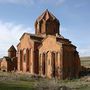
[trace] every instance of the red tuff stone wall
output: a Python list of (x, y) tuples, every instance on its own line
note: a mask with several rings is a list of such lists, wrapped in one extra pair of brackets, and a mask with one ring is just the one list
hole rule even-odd
[(79, 76), (80, 68), (80, 60), (78, 54), (77, 52), (76, 54), (75, 48), (71, 46), (64, 46), (63, 51), (63, 79), (68, 78), (74, 78)]
[(43, 21), (37, 22), (35, 24), (35, 34), (40, 35), (46, 34), (47, 35), (54, 35), (59, 34), (59, 24), (56, 20), (52, 20), (48, 19), (47, 21), (41, 20)]

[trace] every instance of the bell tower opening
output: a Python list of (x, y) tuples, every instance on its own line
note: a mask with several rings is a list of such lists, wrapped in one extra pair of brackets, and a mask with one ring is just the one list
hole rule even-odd
[(38, 35), (54, 35), (58, 34), (59, 36), (59, 28), (60, 24), (58, 19), (50, 12), (46, 9), (44, 13), (40, 16), (39, 16), (37, 20), (36, 18), (35, 27), (35, 34)]

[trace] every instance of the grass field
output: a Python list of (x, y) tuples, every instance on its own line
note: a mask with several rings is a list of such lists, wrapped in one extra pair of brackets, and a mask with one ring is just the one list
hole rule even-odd
[(32, 86), (33, 85), (29, 82), (30, 83), (26, 82), (21, 81), (23, 82), (18, 81), (14, 81), (14, 82), (9, 81), (7, 82), (0, 82), (0, 90), (33, 90)]
[(48, 80), (50, 79), (45, 79), (33, 77), (32, 76), (28, 74), (29, 75), (25, 74), (9, 73), (4, 73), (6, 72), (2, 73), (0, 71), (0, 90), (62, 90), (59, 88), (63, 88), (61, 87), (66, 88), (66, 87), (69, 89), (61, 89), (64, 90), (90, 90), (90, 77), (88, 76), (83, 77), (79, 79), (67, 80), (58, 80), (54, 79)]
[(84, 67), (90, 68), (90, 57), (82, 57), (80, 58), (81, 60), (81, 65), (86, 66)]
[[(78, 79), (68, 80), (58, 80), (54, 79), (48, 80), (50, 79), (44, 79), (40, 77), (33, 77), (32, 75), (28, 74), (12, 73), (0, 72), (0, 90), (90, 90), (90, 76), (85, 76)], [(90, 67), (90, 58), (88, 57), (84, 57), (82, 58), (81, 59), (81, 64), (87, 67)], [(64, 89), (61, 89), (62, 88)]]
[(27, 81), (27, 77), (26, 79), (27, 76), (24, 77), (24, 75), (17, 74), (15, 73), (10, 73), (0, 72), (0, 90), (33, 90), (34, 86), (33, 88), (34, 84), (33, 86), (34, 82), (35, 81), (30, 80), (32, 81)]

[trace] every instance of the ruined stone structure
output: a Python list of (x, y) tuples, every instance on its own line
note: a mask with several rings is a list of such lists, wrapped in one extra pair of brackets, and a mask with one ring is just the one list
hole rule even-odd
[(5, 56), (1, 59), (0, 64), (0, 70), (3, 71), (8, 71), (6, 72), (11, 71), (16, 71), (17, 69), (17, 63), (16, 50), (14, 46), (12, 45), (8, 50), (8, 56)]
[(52, 77), (62, 79), (78, 77), (79, 76), (80, 68), (80, 61), (78, 53), (76, 50), (76, 46), (75, 46), (67, 39), (60, 35), (60, 29), (59, 31), (60, 24), (59, 20), (50, 12), (47, 9), (43, 14), (36, 19), (35, 24), (35, 34), (25, 33), (24, 33), (20, 39), (20, 43), (17, 45), (17, 49), (18, 65), (18, 71), (27, 72), (28, 72), (34, 75), (35, 74), (45, 77), (52, 78), (54, 78)]

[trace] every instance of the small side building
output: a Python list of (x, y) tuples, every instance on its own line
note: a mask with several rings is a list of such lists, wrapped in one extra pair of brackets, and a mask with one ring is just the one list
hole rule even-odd
[(12, 62), (10, 58), (5, 56), (4, 56), (1, 62), (1, 71), (7, 72), (5, 71), (11, 71), (12, 69)]
[(4, 56), (1, 61), (0, 63), (0, 67), (1, 71), (6, 71), (7, 72), (12, 71), (16, 71), (17, 69), (17, 63), (16, 50), (14, 46), (12, 45), (8, 50), (8, 56)]
[(1, 69), (1, 62), (3, 58), (0, 58), (0, 71)]

